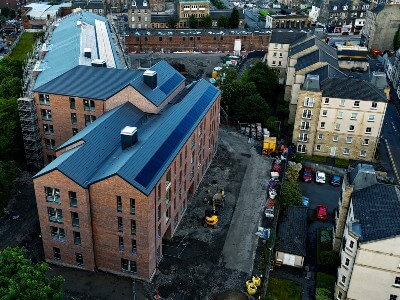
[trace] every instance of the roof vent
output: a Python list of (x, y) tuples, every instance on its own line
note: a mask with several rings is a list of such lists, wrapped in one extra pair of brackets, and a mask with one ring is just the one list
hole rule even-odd
[(320, 75), (316, 75), (308, 74), (307, 75), (302, 88), (303, 90), (314, 91), (320, 91), (319, 76)]
[(88, 58), (91, 58), (91, 51), (92, 53), (91, 48), (84, 48), (84, 56)]
[(137, 128), (138, 127), (125, 126), (121, 131), (121, 144), (122, 150), (123, 150), (132, 146), (138, 141)]
[(93, 61), (92, 59), (91, 65), (95, 67), (107, 67), (106, 62), (106, 61), (99, 59), (94, 59)]
[(157, 86), (157, 72), (155, 71), (150, 70), (146, 70), (143, 75), (143, 79), (145, 84), (149, 86), (151, 89), (155, 89)]
[(78, 20), (76, 23), (77, 26), (81, 26), (82, 25), (82, 21)]

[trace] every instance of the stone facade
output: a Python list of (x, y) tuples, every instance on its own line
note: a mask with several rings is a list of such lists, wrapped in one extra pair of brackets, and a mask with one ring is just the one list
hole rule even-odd
[(342, 185), (341, 189), (342, 189), (339, 199), (338, 209), (335, 212), (335, 226), (333, 229), (333, 251), (339, 251), (341, 244), (345, 226), (345, 222), (348, 214), (349, 204), (350, 206), (351, 195), (353, 191), (353, 186), (349, 184), (348, 180), (346, 174), (343, 179)]

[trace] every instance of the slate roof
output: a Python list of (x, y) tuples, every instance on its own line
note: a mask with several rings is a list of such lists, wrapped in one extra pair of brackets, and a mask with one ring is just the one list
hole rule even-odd
[(158, 106), (181, 84), (185, 81), (184, 77), (164, 60), (162, 60), (149, 69), (157, 72), (157, 88), (152, 89), (143, 82), (143, 71), (127, 70), (78, 65), (60, 76), (35, 89), (35, 91), (44, 93), (73, 96), (77, 97), (95, 99), (106, 100), (128, 85), (131, 85), (154, 104)]
[(306, 256), (307, 225), (307, 207), (297, 206), (299, 207), (288, 207), (283, 214), (284, 214), (284, 218), (282, 222), (279, 226), (279, 230), (278, 235), (279, 241), (276, 247), (276, 251), (278, 251), (290, 254), (302, 256)]
[[(76, 26), (78, 20), (94, 26), (96, 20), (104, 21), (106, 24), (106, 28), (114, 58), (118, 57), (117, 56), (114, 44), (111, 38), (111, 34), (107, 19), (96, 14), (85, 11), (81, 11), (80, 13), (73, 13), (66, 16), (59, 21), (53, 32), (51, 40), (51, 45), (48, 45), (50, 50), (46, 54), (42, 63), (44, 70), (38, 76), (35, 83), (35, 88), (36, 88), (59, 76), (69, 70), (80, 64), (81, 50), (81, 39), (82, 29), (80, 26)], [(118, 59), (114, 59), (117, 68), (120, 68)]]
[[(212, 19), (215, 20), (222, 16), (225, 16), (229, 18), (231, 16), (232, 10), (230, 9), (226, 9), (228, 10), (210, 10), (209, 13)], [(239, 15), (239, 19), (244, 19), (244, 14), (242, 9), (239, 9), (238, 11)]]
[(326, 62), (331, 65), (337, 68), (339, 68), (338, 62), (337, 59), (324, 51), (320, 50), (317, 50), (298, 58), (295, 66), (295, 70), (297, 71), (305, 68), (319, 62)]
[(306, 38), (302, 41), (299, 42), (292, 47), (289, 53), (290, 57), (291, 56), (307, 49), (310, 48), (315, 45), (316, 46), (320, 49), (331, 55), (333, 57), (337, 57), (336, 50), (336, 49), (328, 45), (324, 42), (318, 38), (314, 36), (313, 36), (309, 38)]
[(381, 3), (383, 4), (380, 4), (377, 6), (372, 10), (370, 11), (375, 14), (379, 14), (385, 7), (385, 4)]
[[(91, 184), (114, 175), (119, 176), (147, 195), (152, 191), (154, 187), (190, 136), (211, 106), (216, 100), (221, 91), (204, 80), (200, 80), (188, 87), (182, 92), (158, 114), (146, 114), (128, 102), (104, 114), (94, 122), (62, 145), (59, 149), (76, 147), (64, 153), (34, 176), (36, 178), (57, 169), (85, 189)], [(136, 144), (124, 150), (121, 149), (120, 131), (126, 126), (138, 127), (138, 140)]]
[(359, 190), (369, 186), (371, 186), (377, 183), (377, 179), (374, 167), (372, 165), (359, 163), (355, 167), (349, 174), (349, 180), (350, 184), (354, 186), (354, 190)]
[(385, 239), (393, 237), (400, 236), (400, 186), (382, 184), (378, 183), (378, 184), (373, 185), (352, 193), (352, 202), (355, 221), (358, 220), (359, 226), (359, 230), (361, 234), (360, 238), (361, 242), (368, 242)]
[(271, 35), (270, 42), (270, 43), (285, 44), (291, 44), (302, 39), (306, 37), (308, 35), (304, 32), (287, 32), (277, 31), (273, 31)]
[(381, 91), (377, 89), (374, 85), (369, 82), (363, 80), (352, 78), (328, 78), (321, 83), (322, 97), (330, 97), (346, 99), (362, 100), (377, 101), (386, 102), (386, 95)]
[(331, 65), (325, 65), (311, 72), (310, 72), (306, 74), (318, 75), (319, 77), (319, 81), (321, 82), (328, 78), (345, 78), (347, 77), (346, 74), (345, 74), (338, 69), (334, 67)]

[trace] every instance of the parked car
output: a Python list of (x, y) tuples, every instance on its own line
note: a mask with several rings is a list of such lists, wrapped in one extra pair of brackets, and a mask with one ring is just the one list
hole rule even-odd
[(336, 175), (334, 175), (331, 180), (330, 183), (333, 186), (340, 186), (341, 184), (341, 180), (340, 176)]
[(304, 196), (301, 197), (302, 201), (302, 205), (306, 207), (310, 206), (309, 205), (309, 198)]
[(315, 179), (316, 183), (320, 183), (324, 184), (326, 181), (326, 176), (324, 172), (318, 171), (317, 170)]
[(312, 172), (311, 168), (305, 168), (303, 172), (303, 176), (302, 178), (304, 182), (311, 182), (312, 180)]
[(364, 72), (364, 68), (360, 67), (352, 67), (351, 70), (351, 72), (355, 72), (362, 73)]
[(328, 216), (328, 210), (326, 206), (324, 205), (317, 205), (316, 210), (316, 218), (319, 220), (327, 220)]

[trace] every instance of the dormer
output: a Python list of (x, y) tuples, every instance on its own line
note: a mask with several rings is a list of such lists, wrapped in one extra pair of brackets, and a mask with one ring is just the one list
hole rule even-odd
[(148, 6), (148, 2), (145, 0), (143, 2), (143, 6), (146, 7)]
[(131, 6), (133, 7), (137, 7), (136, 1), (134, 0), (131, 2)]
[(335, 4), (333, 7), (334, 12), (335, 11), (337, 10), (337, 6)]
[(348, 10), (348, 6), (346, 5), (344, 5), (343, 8), (344, 11), (347, 11)]

